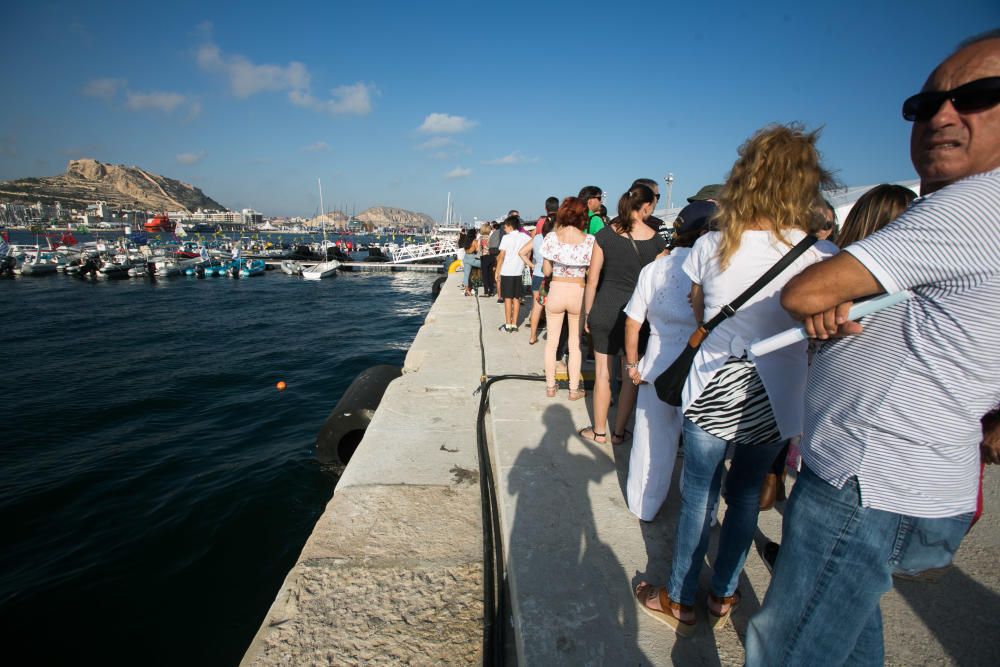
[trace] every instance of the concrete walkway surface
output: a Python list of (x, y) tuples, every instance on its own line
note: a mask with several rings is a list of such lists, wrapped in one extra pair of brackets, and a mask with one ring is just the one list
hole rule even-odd
[[(711, 573), (709, 565), (703, 568), (696, 634), (690, 639), (677, 639), (670, 629), (642, 612), (631, 593), (639, 579), (663, 585), (668, 575), (679, 503), (677, 480), (682, 459), (678, 459), (670, 496), (654, 522), (642, 523), (628, 511), (623, 497), (631, 442), (615, 447), (582, 439), (577, 432), (591, 423), (590, 400), (569, 402), (565, 388), (553, 399), (545, 397), (544, 382), (509, 380), (494, 383), (490, 396), (490, 433), (504, 535), (518, 664), (525, 665), (740, 665), (743, 661), (743, 641), (749, 617), (758, 610), (771, 576), (753, 547), (740, 582), (743, 602), (730, 623), (712, 633), (706, 622), (705, 598)], [(986, 474), (986, 514), (966, 539), (953, 566), (925, 581), (900, 581), (882, 600), (888, 665), (1000, 665), (1000, 471), (991, 467)], [(527, 321), (517, 333), (499, 332), (503, 308), (492, 299), (479, 298), (488, 374), (542, 374), (544, 339), (529, 347)], [(760, 514), (758, 541), (780, 540), (781, 502), (776, 509)], [(709, 564), (715, 549), (716, 527), (709, 553)]]

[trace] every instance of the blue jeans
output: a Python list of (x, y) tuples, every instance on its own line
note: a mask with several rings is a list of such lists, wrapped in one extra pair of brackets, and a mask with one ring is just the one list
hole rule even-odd
[(883, 665), (884, 653), (879, 598), (892, 587), (892, 572), (897, 571), (913, 574), (950, 563), (971, 522), (972, 513), (947, 518), (927, 519), (862, 507), (857, 479), (852, 477), (839, 490), (804, 467), (795, 483), (783, 520), (783, 536), (773, 578), (760, 611), (751, 618), (746, 639), (746, 663), (747, 667), (814, 664), (833, 665)]
[(464, 275), (463, 279), (462, 286), (468, 288), (470, 287), (470, 277), (473, 266), (470, 261), (463, 260), (463, 267)]
[[(719, 494), (728, 442), (706, 432), (685, 417), (683, 428), (684, 459), (683, 463), (680, 512), (668, 591), (672, 600), (687, 605), (693, 605), (700, 572), (709, 541), (711, 515)], [(780, 440), (772, 443), (736, 446), (726, 481), (725, 497), (727, 508), (721, 531), (711, 587), (717, 598), (734, 594), (757, 525), (760, 487), (776, 455), (786, 441)]]

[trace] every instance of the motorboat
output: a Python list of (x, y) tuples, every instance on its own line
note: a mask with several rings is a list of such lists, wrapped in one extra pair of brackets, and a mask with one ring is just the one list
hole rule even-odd
[(155, 275), (159, 277), (170, 277), (184, 274), (188, 268), (192, 268), (203, 261), (196, 255), (192, 258), (183, 258), (177, 255), (174, 256), (159, 258), (154, 262)]
[(175, 229), (175, 225), (174, 221), (171, 221), (166, 213), (153, 215), (154, 217), (146, 221), (143, 226), (146, 231), (153, 232), (173, 232)]
[(247, 259), (249, 260), (244, 260), (243, 265), (239, 272), (240, 277), (246, 277), (258, 275), (263, 275), (266, 270), (266, 264), (264, 260), (260, 259)]
[(22, 276), (35, 276), (53, 274), (57, 272), (57, 263), (48, 259), (47, 257), (43, 257), (43, 253), (39, 250), (30, 261), (27, 255), (18, 270), (16, 268), (15, 272), (19, 272)]
[(118, 255), (113, 258), (105, 259), (101, 264), (98, 270), (98, 277), (105, 279), (120, 279), (129, 277), (129, 269), (133, 268), (133, 262), (126, 256), (122, 255)]
[(342, 262), (335, 260), (328, 260), (330, 261), (321, 262), (313, 266), (303, 269), (301, 274), (304, 279), (311, 280), (319, 280), (334, 275)]

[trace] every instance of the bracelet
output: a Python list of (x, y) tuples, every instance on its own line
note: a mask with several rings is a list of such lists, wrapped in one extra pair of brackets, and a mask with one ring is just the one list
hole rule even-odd
[(627, 370), (635, 369), (638, 367), (639, 363), (640, 362), (637, 362), (633, 363), (626, 363), (623, 367)]

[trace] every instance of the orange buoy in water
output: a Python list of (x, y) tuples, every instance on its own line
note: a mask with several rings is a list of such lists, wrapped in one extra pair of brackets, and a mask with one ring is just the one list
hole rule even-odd
[(276, 383), (276, 387), (279, 391), (283, 391), (285, 390), (287, 385), (284, 381), (280, 381)]

